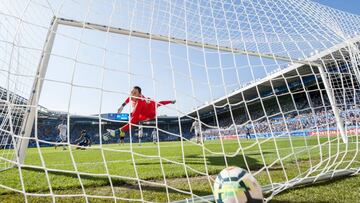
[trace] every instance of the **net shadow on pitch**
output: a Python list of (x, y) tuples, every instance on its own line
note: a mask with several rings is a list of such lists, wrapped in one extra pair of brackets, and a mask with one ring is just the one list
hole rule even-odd
[[(83, 185), (87, 188), (95, 188), (93, 189), (99, 188), (110, 185), (109, 179), (107, 176), (85, 175), (83, 174), (79, 176), (82, 179), (93, 180), (97, 182), (96, 184), (89, 184)], [(127, 180), (116, 177), (111, 177), (111, 182), (114, 187), (120, 187), (132, 190), (139, 190), (138, 183), (139, 182), (135, 181)], [(158, 184), (162, 181), (148, 180), (150, 181), (140, 183), (142, 190), (147, 191), (160, 192), (164, 191), (164, 187)], [(57, 171), (48, 171), (47, 170), (48, 174), (69, 178), (78, 179), (78, 177), (76, 173)], [(80, 185), (75, 186), (73, 185), (68, 187), (64, 186), (58, 187), (52, 187), (52, 189), (60, 193), (77, 188), (77, 189), (81, 189)], [(40, 173), (45, 173), (45, 171), (41, 169), (29, 167), (22, 167), (22, 170), (30, 171)], [(208, 191), (204, 190), (193, 190), (194, 193), (200, 195), (205, 195), (209, 193)], [(175, 194), (179, 192), (174, 190), (169, 187), (169, 192)], [(36, 193), (40, 191), (32, 190), (31, 189), (26, 192)], [(42, 189), (41, 192), (50, 191)], [(156, 183), (151, 184), (155, 181)], [(5, 194), (7, 193), (3, 193), (3, 195)], [(13, 192), (8, 192), (11, 193)]]

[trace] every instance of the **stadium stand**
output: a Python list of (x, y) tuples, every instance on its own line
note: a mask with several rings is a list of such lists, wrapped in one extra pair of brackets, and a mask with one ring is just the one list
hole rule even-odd
[[(217, 115), (219, 128), (216, 127), (216, 118), (213, 116), (202, 119), (203, 127), (203, 135), (205, 139), (217, 139), (222, 136), (226, 139), (231, 138), (235, 139), (236, 134), (244, 139), (249, 131), (251, 138), (260, 137), (266, 137), (271, 135), (272, 131), (274, 135), (283, 136), (307, 136), (311, 135), (312, 129), (323, 128), (323, 131), (328, 130), (336, 130), (336, 121), (327, 101), (324, 106), (321, 100), (315, 93), (311, 98), (311, 105), (317, 109), (313, 113), (307, 104), (306, 98), (298, 98), (297, 110), (292, 106), (290, 102), (281, 107), (286, 113), (284, 117), (278, 115), (276, 111), (272, 111), (268, 112), (272, 117), (265, 119), (261, 109), (258, 104), (254, 104), (251, 109), (253, 120), (251, 123), (245, 112), (243, 106), (233, 110), (234, 124), (230, 116), (225, 116), (230, 112), (228, 109)], [(58, 134), (57, 130), (57, 126), (66, 118), (66, 114), (59, 112), (42, 113), (38, 121), (38, 135), (41, 146), (53, 146), (47, 142), (54, 142)], [(80, 134), (80, 130), (86, 130), (90, 136), (93, 144), (99, 144), (99, 120), (95, 118), (71, 116), (70, 143), (74, 143)], [(158, 117), (159, 135), (160, 141), (178, 141), (180, 132), (178, 125), (178, 118), (174, 117)], [(356, 128), (360, 123), (360, 112), (355, 105), (348, 104), (349, 108), (341, 115), (348, 118), (346, 125), (348, 129)], [(144, 122), (144, 136), (141, 142), (152, 142), (151, 133), (156, 121)], [(182, 130), (182, 136), (187, 139), (191, 139), (193, 135), (189, 131), (192, 119), (181, 118)], [(102, 130), (103, 134), (107, 128), (113, 129), (125, 124), (123, 123), (108, 121), (103, 121)], [(137, 129), (135, 126), (131, 133), (133, 142), (137, 142)], [(120, 138), (113, 138), (105, 143), (118, 143)], [(31, 141), (29, 147), (35, 147), (37, 142)], [(130, 142), (130, 136), (126, 136), (125, 142)]]

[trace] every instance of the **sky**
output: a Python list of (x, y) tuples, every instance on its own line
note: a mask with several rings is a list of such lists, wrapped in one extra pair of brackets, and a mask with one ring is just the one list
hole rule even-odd
[[(277, 70), (285, 68), (289, 65), (287, 62), (225, 52), (214, 49), (205, 49), (179, 44), (139, 38), (93, 30), (70, 27), (61, 25), (58, 29), (52, 51), (39, 104), (51, 110), (62, 111), (83, 115), (115, 112), (128, 95), (131, 88), (135, 85), (141, 86), (144, 95), (157, 101), (164, 100), (177, 100), (177, 104), (159, 108), (159, 115), (184, 115), (195, 108), (227, 95), (247, 83), (266, 76)], [(54, 14), (63, 17), (78, 20), (155, 33), (212, 44), (219, 44), (240, 49), (283, 55), (296, 59), (305, 57), (315, 50), (331, 46), (342, 40), (321, 25), (329, 23), (327, 14), (318, 16), (320, 23), (311, 18), (319, 13), (305, 7), (299, 10), (286, 1), (273, 4), (269, 1), (259, 0), (254, 1), (244, 0), (212, 1), (205, 0), (183, 1), (168, 1), (158, 0), (156, 4), (146, 0), (135, 1), (131, 0), (117, 1), (89, 0), (32, 0), (27, 8), (23, 0), (0, 1), (0, 11), (24, 18), (41, 26), (29, 24), (23, 25), (21, 46), (41, 48), (50, 20)], [(360, 14), (360, 2), (355, 0), (317, 0), (319, 3), (345, 11)], [(19, 50), (20, 55), (35, 59), (30, 62), (20, 59), (20, 66), (37, 67), (39, 51)], [(16, 32), (16, 18), (7, 17), (5, 22), (0, 14), (0, 24), (9, 29), (9, 33)], [(22, 84), (15, 84), (17, 92), (26, 91), (32, 86), (30, 81), (26, 90)], [(261, 16), (262, 8), (274, 14), (276, 18)], [(2, 53), (0, 48), (0, 58), (16, 57), (16, 54)], [(14, 80), (27, 82), (27, 77), (14, 76)], [(291, 19), (300, 19), (304, 22), (286, 23)], [(6, 72), (0, 72), (3, 80), (7, 80)], [(0, 36), (6, 36), (4, 29), (0, 29)], [(245, 7), (234, 7), (231, 5), (240, 3)], [(8, 46), (0, 44), (4, 50), (10, 50)], [(47, 9), (47, 2), (51, 3), (51, 9)], [(14, 69), (20, 73), (26, 71)], [(304, 42), (303, 36), (309, 41)], [(128, 107), (124, 112), (130, 112)]]
[(360, 1), (356, 0), (314, 0), (317, 2), (321, 4), (326, 5), (330, 7), (338, 9), (355, 14), (360, 15)]

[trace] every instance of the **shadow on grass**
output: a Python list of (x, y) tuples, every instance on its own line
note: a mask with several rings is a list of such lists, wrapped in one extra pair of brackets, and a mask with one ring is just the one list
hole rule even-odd
[[(264, 167), (263, 163), (260, 158), (258, 159), (255, 158), (251, 156), (245, 155), (246, 156), (241, 155), (237, 155), (233, 157), (227, 157), (226, 156), (226, 161), (229, 166), (235, 166), (247, 169), (246, 164), (247, 164), (250, 170), (258, 170)], [(209, 157), (207, 157), (208, 165), (219, 166), (224, 166), (226, 165), (225, 160), (225, 158), (222, 156), (217, 157), (211, 156)], [(272, 170), (280, 170), (277, 168), (273, 167), (269, 169)], [(271, 154), (271, 152), (266, 152), (262, 154)]]
[[(90, 188), (94, 188), (94, 190), (101, 187), (110, 186), (110, 182), (109, 177), (105, 176), (89, 175), (85, 175), (81, 174), (80, 177), (83, 181), (85, 179), (89, 180), (93, 180), (97, 182), (94, 184), (84, 184), (84, 187), (88, 189)], [(111, 177), (111, 180), (113, 187), (120, 187), (126, 190), (132, 190), (136, 191), (140, 189), (137, 181), (127, 180), (116, 177)], [(141, 182), (141, 186), (142, 190), (146, 191), (159, 192), (164, 192), (166, 186), (159, 186), (164, 182), (156, 182), (149, 180), (146, 182)], [(76, 179), (78, 179), (78, 175), (76, 173), (60, 171), (47, 171), (49, 174)], [(67, 186), (61, 185), (52, 187), (52, 190), (67, 192), (74, 189), (81, 189), (81, 184), (77, 185), (71, 185)], [(44, 173), (45, 175), (45, 170), (35, 168), (27, 167), (22, 167), (22, 169), (28, 171)], [(200, 190), (193, 189), (193, 193), (201, 196), (208, 195), (209, 191), (204, 190)], [(32, 190), (28, 187), (27, 192), (31, 192), (35, 193), (38, 192), (45, 193), (50, 191), (46, 188), (42, 188), (41, 190), (36, 189)], [(178, 193), (178, 191), (168, 188), (169, 193)], [(0, 195), (14, 194), (13, 190)]]
[[(264, 167), (263, 163), (262, 163), (261, 159), (257, 159), (250, 156), (245, 155), (245, 159), (243, 155), (240, 154), (233, 157), (226, 157), (226, 162), (224, 156), (218, 155), (220, 156), (207, 156), (206, 158), (207, 166), (218, 166), (219, 170), (218, 169), (216, 173), (223, 169), (226, 165), (227, 161), (228, 166), (236, 166), (247, 169), (246, 164), (248, 165), (250, 170), (258, 170)], [(186, 155), (185, 160), (186, 164), (191, 165), (204, 165), (204, 161), (203, 156), (199, 156), (199, 155), (194, 154), (192, 155)], [(159, 161), (155, 161), (157, 162), (146, 162), (136, 163), (136, 165), (159, 165)], [(164, 161), (161, 163), (164, 165), (171, 165), (175, 163)], [(282, 170), (275, 167), (273, 167), (268, 170)], [(267, 154), (272, 154), (272, 152), (265, 152), (264, 155)], [(181, 162), (183, 161), (179, 159), (175, 161)], [(259, 154), (254, 154), (257, 155)]]
[[(342, 176), (340, 177), (334, 178), (330, 180), (324, 180), (320, 182), (317, 183), (307, 184), (296, 186), (293, 188), (288, 189), (278, 194), (279, 195), (285, 195), (290, 193), (290, 194), (297, 190), (300, 190), (313, 187), (325, 186), (328, 187), (332, 184), (337, 184), (340, 182), (350, 178), (355, 178), (352, 176), (348, 176), (346, 177)], [(311, 201), (305, 201), (287, 200), (275, 200), (277, 199), (269, 201), (272, 203), (306, 203), (311, 202), (322, 203), (326, 203), (329, 201), (321, 201), (317, 200)]]

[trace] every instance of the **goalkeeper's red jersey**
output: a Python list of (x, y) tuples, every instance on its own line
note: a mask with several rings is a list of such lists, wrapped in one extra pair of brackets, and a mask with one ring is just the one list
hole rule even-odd
[[(132, 101), (132, 112), (130, 115), (131, 118), (129, 123), (125, 125), (121, 128), (121, 131), (126, 132), (129, 130), (130, 124), (137, 124), (142, 121), (150, 120), (155, 119), (156, 115), (156, 108), (160, 106), (165, 105), (172, 103), (172, 101), (164, 101), (156, 102), (150, 99), (151, 98), (145, 98), (142, 94), (141, 97), (135, 101)], [(129, 97), (124, 101), (127, 105), (130, 101), (130, 97)]]

